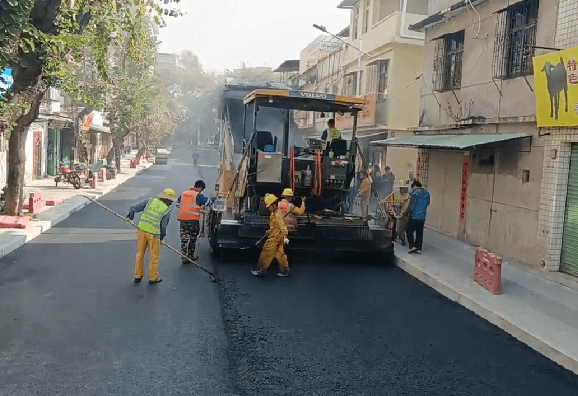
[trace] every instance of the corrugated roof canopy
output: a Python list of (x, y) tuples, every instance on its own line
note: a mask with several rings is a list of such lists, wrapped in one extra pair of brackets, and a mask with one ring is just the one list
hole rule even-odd
[(450, 149), (464, 149), (476, 146), (502, 142), (515, 139), (525, 138), (532, 135), (525, 133), (512, 133), (508, 134), (478, 134), (456, 135), (417, 135), (409, 137), (392, 138), (384, 140), (371, 142), (372, 146), (388, 146), (411, 147), (429, 148)]
[(339, 4), (338, 8), (345, 9), (350, 9), (355, 7), (359, 2), (359, 0), (341, 0), (343, 1)]

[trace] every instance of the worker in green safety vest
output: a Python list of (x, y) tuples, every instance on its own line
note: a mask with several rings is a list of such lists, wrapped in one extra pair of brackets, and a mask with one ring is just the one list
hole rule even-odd
[(331, 143), (335, 140), (341, 139), (341, 133), (335, 126), (335, 119), (331, 119), (327, 121), (328, 129), (324, 130), (322, 134), (321, 139), (322, 141), (327, 143), (327, 146), (331, 145)]
[(144, 258), (147, 248), (149, 249), (149, 283), (153, 284), (163, 281), (158, 275), (158, 267), (160, 256), (160, 246), (166, 235), (166, 229), (170, 218), (171, 206), (176, 198), (176, 192), (172, 189), (166, 188), (157, 197), (144, 200), (132, 206), (128, 215), (128, 219), (132, 221), (136, 212), (144, 212), (142, 215), (138, 224), (138, 241), (137, 245), (138, 249), (136, 257), (134, 282), (138, 283), (142, 280), (144, 273)]

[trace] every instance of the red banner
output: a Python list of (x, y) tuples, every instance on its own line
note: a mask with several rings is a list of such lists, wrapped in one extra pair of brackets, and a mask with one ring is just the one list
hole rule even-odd
[(462, 185), (461, 189), (460, 210), (459, 220), (462, 225), (465, 221), (466, 215), (467, 197), (467, 193), (469, 184), (470, 166), (470, 158), (466, 155), (464, 158), (462, 173)]
[(93, 121), (94, 116), (95, 115), (91, 112), (86, 118), (83, 123), (81, 129), (83, 132), (87, 132), (89, 131)]

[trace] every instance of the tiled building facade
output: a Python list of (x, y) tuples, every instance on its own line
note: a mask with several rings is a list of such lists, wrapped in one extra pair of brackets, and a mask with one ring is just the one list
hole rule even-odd
[[(543, 167), (543, 179), (540, 203), (538, 238), (544, 244), (547, 254), (542, 264), (547, 271), (560, 271), (561, 262), (565, 215), (572, 144), (578, 142), (578, 128), (542, 128), (541, 133), (545, 138), (545, 151)], [(555, 41), (557, 49), (564, 49), (578, 46), (578, 0), (560, 0), (559, 5)]]

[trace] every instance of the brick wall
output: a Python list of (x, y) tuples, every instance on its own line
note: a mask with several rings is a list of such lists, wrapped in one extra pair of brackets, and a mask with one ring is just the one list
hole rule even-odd
[(560, 0), (559, 5), (557, 24), (555, 43), (557, 48), (569, 48), (578, 46), (578, 1), (574, 0)]

